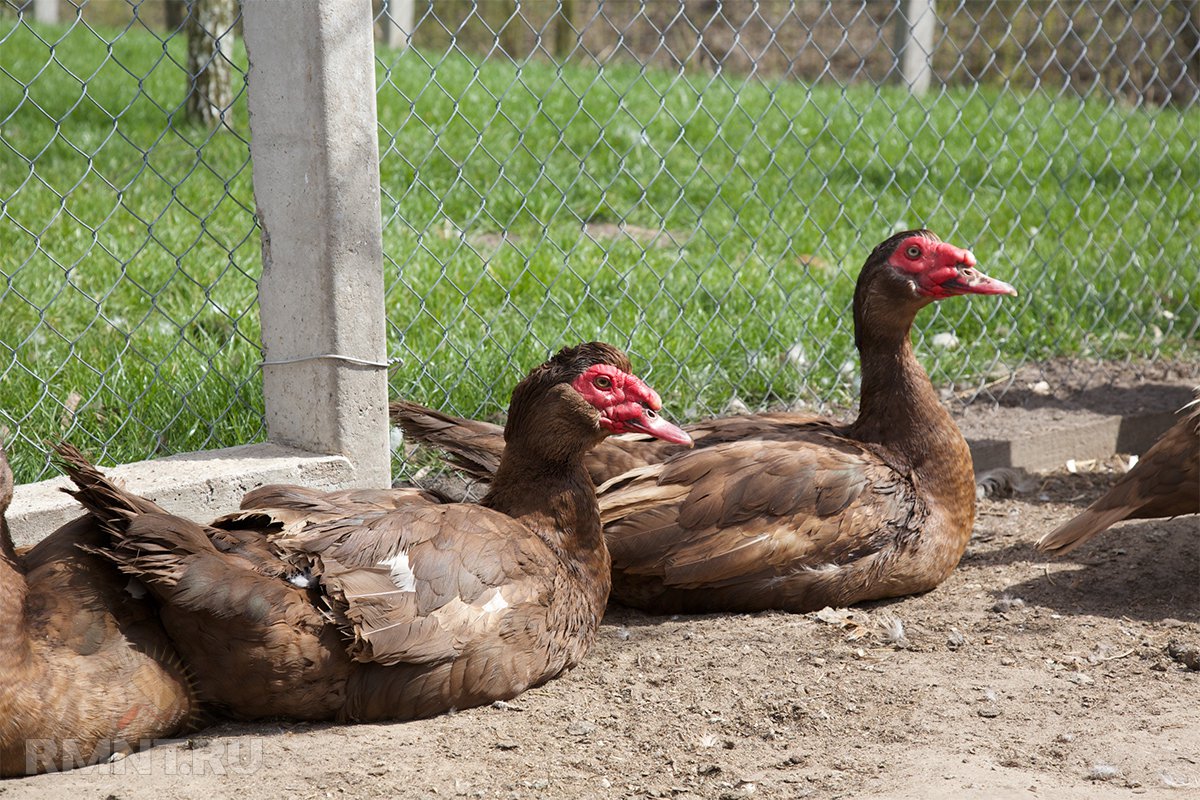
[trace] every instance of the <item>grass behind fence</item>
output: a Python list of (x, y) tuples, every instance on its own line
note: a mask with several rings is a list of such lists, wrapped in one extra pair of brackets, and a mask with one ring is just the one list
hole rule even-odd
[[(1030, 359), (1095, 352), (1112, 357), (1177, 353), (1194, 345), (1199, 307), (1196, 131), (1200, 112), (1113, 107), (1109, 102), (954, 90), (925, 110), (902, 90), (687, 78), (622, 66), (604, 70), (533, 63), (517, 69), (490, 61), (480, 70), (465, 57), (409, 52), (378, 74), (386, 253), (393, 264), (387, 301), (392, 353), (405, 359), (392, 378), (395, 392), (473, 415), (501, 409), (517, 375), (565, 340), (602, 337), (629, 346), (677, 416), (711, 414), (736, 395), (753, 407), (803, 397), (840, 400), (851, 394), (849, 303), (855, 274), (868, 249), (897, 225), (925, 225), (974, 250), (987, 271), (1020, 287), (1020, 299), (958, 298), (924, 313), (918, 349), (937, 380), (968, 381)], [(0, 333), (5, 370), (0, 397), (20, 481), (41, 477), (46, 463), (38, 443), (65, 434), (114, 461), (262, 438), (254, 280), (261, 271), (247, 153), (244, 96), (231, 118), (238, 135), (181, 127), (164, 135), (166, 116), (182, 102), (183, 75), (162, 58), (162, 43), (144, 31), (73, 32), (54, 51), (81, 82), (47, 60), (46, 45), (19, 29), (0, 48), (0, 147), (1, 244), (7, 283)], [(580, 229), (584, 222), (663, 230), (659, 246)], [(935, 352), (927, 338), (953, 329), (959, 348)], [(170, 42), (171, 53), (182, 63), (182, 42)], [(38, 27), (53, 42), (63, 31)]]
[[(395, 386), (401, 393), (476, 414), (503, 407), (502, 387), (560, 340), (601, 336), (631, 346), (669, 400), (687, 416), (719, 412), (733, 395), (755, 407), (796, 399), (845, 401), (852, 393), (853, 351), (848, 309), (855, 275), (868, 249), (896, 227), (926, 225), (975, 250), (986, 270), (1019, 286), (1023, 297), (959, 299), (930, 308), (918, 323), (923, 357), (937, 381), (968, 383), (1034, 359), (1087, 352), (1113, 358), (1177, 352), (1195, 337), (1197, 325), (1197, 144), (1188, 131), (1200, 121), (1197, 112), (1124, 108), (1109, 101), (1008, 94), (992, 89), (950, 91), (926, 109), (902, 89), (729, 81), (620, 67), (605, 69), (532, 67), (516, 68), (449, 58), (430, 70), (412, 52), (398, 59), (380, 93), (381, 126), (385, 134), (384, 185), (397, 217), (385, 227), (386, 250), (401, 267), (405, 283), (393, 290), (391, 320), (401, 333), (408, 364)], [(583, 223), (626, 223), (662, 233), (657, 246), (581, 233)], [(943, 330), (957, 334), (958, 349), (934, 352), (924, 340)], [(496, 243), (496, 230), (508, 231), (508, 243)]]

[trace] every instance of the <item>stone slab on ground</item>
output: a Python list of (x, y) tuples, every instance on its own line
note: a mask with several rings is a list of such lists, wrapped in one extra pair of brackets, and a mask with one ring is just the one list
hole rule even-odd
[(956, 410), (954, 416), (971, 448), (976, 473), (999, 467), (1018, 467), (1031, 471), (1047, 470), (1062, 467), (1067, 460), (1104, 459), (1116, 453), (1142, 454), (1177, 420), (1176, 412), (1194, 398), (1192, 379), (1177, 378), (1145, 382), (1136, 386), (1104, 386), (1061, 396), (1037, 394), (1031, 390), (1010, 390), (999, 403), (976, 402)]
[[(340, 456), (320, 455), (267, 443), (218, 450), (185, 454), (111, 467), (101, 465), (107, 474), (122, 481), (127, 488), (157, 502), (170, 512), (202, 520), (237, 510), (243, 494), (259, 486), (272, 483), (291, 483), (333, 490), (351, 483), (355, 471), (349, 460)], [(16, 547), (31, 546), (83, 512), (80, 506), (60, 489), (69, 485), (68, 478), (60, 477), (15, 487), (13, 501), (6, 516)]]

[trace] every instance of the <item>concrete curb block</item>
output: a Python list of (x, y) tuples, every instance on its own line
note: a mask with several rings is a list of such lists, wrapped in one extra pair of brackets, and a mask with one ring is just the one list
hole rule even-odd
[[(173, 513), (199, 520), (206, 520), (237, 509), (243, 495), (252, 489), (270, 483), (288, 483), (333, 490), (353, 483), (355, 471), (350, 461), (342, 456), (320, 455), (267, 443), (173, 456), (112, 467), (103, 467), (106, 474), (121, 480), (127, 488), (151, 499)], [(14, 542), (18, 547), (31, 546), (83, 512), (78, 504), (60, 489), (70, 484), (66, 477), (16, 486), (7, 518)]]
[(970, 448), (976, 474), (999, 467), (1018, 467), (1030, 471), (1044, 471), (1063, 467), (1068, 459), (1082, 460), (1107, 458), (1117, 453), (1142, 454), (1177, 420), (1176, 413), (1169, 411), (1148, 411), (1122, 416), (1093, 416), (1073, 422), (1068, 421), (1056, 428), (1004, 439), (973, 437), (964, 430)]

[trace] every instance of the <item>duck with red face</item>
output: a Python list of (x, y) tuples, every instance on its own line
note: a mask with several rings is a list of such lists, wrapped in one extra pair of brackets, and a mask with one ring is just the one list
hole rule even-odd
[[(597, 484), (604, 529), (613, 558), (614, 600), (656, 612), (750, 611), (770, 608), (803, 611), (925, 591), (939, 584), (959, 562), (973, 525), (975, 496), (970, 451), (913, 353), (909, 332), (918, 312), (930, 303), (962, 295), (1016, 295), (1013, 286), (982, 273), (971, 251), (945, 242), (926, 229), (894, 234), (872, 250), (860, 272), (853, 302), (855, 341), (863, 364), (859, 417), (849, 425), (805, 414), (769, 412), (714, 419), (685, 426), (696, 449), (641, 437), (610, 439), (587, 455), (585, 463)], [(497, 426), (452, 418), (407, 403), (393, 404), (393, 417), (411, 438), (443, 447), (459, 466), (486, 480), (505, 447)]]
[(566, 348), (534, 370), (515, 388), (505, 434), (508, 443), (489, 493), (479, 505), (442, 502), (418, 490), (355, 490), (330, 493), (292, 486), (266, 486), (245, 496), (241, 512), (203, 526), (170, 514), (116, 486), (69, 448), (61, 450), (79, 499), (113, 539), (101, 552), (146, 585), (157, 601), (164, 626), (188, 668), (201, 701), (234, 717), (360, 720), (410, 719), (510, 698), (578, 663), (592, 643), (610, 591), (610, 561), (601, 531), (595, 489), (581, 461), (588, 450), (612, 433), (636, 431), (687, 445), (688, 434), (661, 418), (659, 396), (635, 375), (624, 353), (601, 342)]

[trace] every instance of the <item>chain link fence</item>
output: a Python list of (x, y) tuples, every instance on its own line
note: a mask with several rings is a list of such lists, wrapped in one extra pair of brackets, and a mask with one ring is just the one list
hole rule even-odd
[[(1013, 387), (1021, 367), (1083, 356), (1079, 380), (1103, 381), (1109, 364), (1193, 357), (1197, 326), (1197, 155), (1200, 4), (1164, 2), (590, 2), (392, 3), (383, 6), (378, 22), (397, 49), (378, 49), (380, 125), (392, 343), (405, 366), (393, 381), (394, 391), (467, 414), (495, 414), (524, 367), (564, 341), (600, 336), (630, 348), (675, 411), (690, 418), (748, 408), (846, 406), (857, 393), (849, 301), (854, 278), (867, 251), (893, 230), (923, 225), (975, 250), (986, 270), (1018, 285), (1023, 296), (1014, 302), (961, 301), (939, 304), (918, 320), (918, 350), (936, 380), (972, 397)], [(923, 94), (910, 91), (914, 63), (929, 85)]]
[(171, 26), (163, 3), (5, 3), (0, 8), (0, 247), (4, 253), (0, 289), (0, 424), (19, 482), (51, 475), (46, 443), (65, 437), (108, 463), (263, 439), (256, 287), (261, 255), (251, 182), (244, 92), (246, 61), (229, 22), (193, 43), (198, 65), (224, 68), (231, 95), (211, 99), (220, 106), (215, 124), (190, 118), (188, 105), (198, 93), (182, 18)]
[[(847, 406), (857, 392), (849, 304), (857, 269), (872, 246), (894, 230), (923, 225), (975, 251), (985, 269), (1022, 290), (1015, 302), (976, 298), (937, 304), (918, 320), (917, 351), (938, 383), (974, 394), (1012, 387), (1021, 370), (1070, 358), (1086, 381), (1104, 381), (1111, 363), (1157, 364), (1195, 359), (1200, 301), (1199, 2), (1157, 2), (820, 2), (390, 0), (377, 5), (377, 79), (389, 336), (393, 392), (468, 416), (496, 414), (518, 376), (564, 342), (600, 337), (627, 348), (677, 416), (692, 418), (743, 408)], [(108, 462), (263, 439), (257, 287), (261, 256), (250, 175), (243, 52), (236, 20), (187, 27), (208, 3), (61, 1), (39, 23), (37, 3), (8, 0), (0, 10), (0, 234), (5, 255), (0, 351), (0, 422), (21, 481), (47, 475), (44, 442), (66, 436)], [(201, 89), (189, 50), (208, 36), (199, 63), (226, 67), (230, 96), (208, 104), (212, 119), (190, 122), (189, 103)]]

